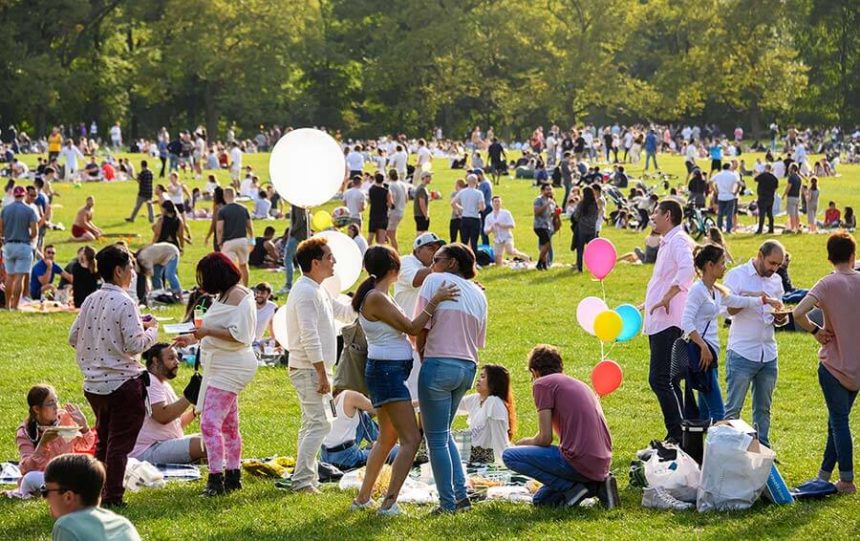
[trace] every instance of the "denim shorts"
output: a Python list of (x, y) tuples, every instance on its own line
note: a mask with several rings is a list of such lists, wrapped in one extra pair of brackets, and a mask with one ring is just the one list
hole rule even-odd
[(5, 269), (8, 274), (28, 274), (33, 264), (34, 256), (31, 244), (20, 242), (7, 242), (3, 247), (4, 255)]
[(365, 377), (372, 404), (376, 408), (392, 402), (403, 401), (411, 401), (411, 396), (406, 384), (412, 369), (413, 360), (376, 360), (368, 358), (365, 369)]

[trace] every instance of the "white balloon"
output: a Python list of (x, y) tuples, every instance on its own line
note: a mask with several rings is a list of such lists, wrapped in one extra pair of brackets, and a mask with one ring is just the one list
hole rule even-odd
[(341, 283), (339, 278), (336, 274), (326, 279), (321, 283), (322, 287), (327, 290), (331, 298), (337, 298), (341, 291)]
[(340, 292), (348, 290), (357, 280), (361, 274), (363, 258), (360, 250), (355, 242), (347, 235), (338, 231), (323, 231), (313, 236), (325, 238), (335, 258), (334, 275), (340, 280), (340, 289), (331, 296), (335, 299)]
[(272, 321), (272, 330), (276, 341), (285, 349), (288, 347), (288, 340), (286, 319), (287, 317), (286, 303), (275, 312)]
[(269, 164), (270, 177), (275, 189), (285, 200), (294, 205), (306, 208), (323, 204), (330, 200), (339, 190), (346, 175), (345, 158), (340, 146), (333, 138), (324, 132), (313, 129), (303, 128), (288, 132), (277, 142), (272, 151)]

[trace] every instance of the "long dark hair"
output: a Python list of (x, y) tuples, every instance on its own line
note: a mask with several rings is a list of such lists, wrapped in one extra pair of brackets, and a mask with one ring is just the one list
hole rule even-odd
[(512, 439), (516, 430), (516, 415), (509, 371), (504, 366), (493, 364), (487, 364), (482, 368), (486, 376), (489, 395), (498, 397), (504, 402), (508, 415), (509, 419), (508, 438)]
[(81, 248), (81, 252), (85, 259), (87, 263), (87, 268), (90, 274), (97, 275), (98, 273), (97, 265), (96, 260), (96, 253), (94, 249), (90, 246), (86, 246)]
[(477, 275), (475, 254), (470, 247), (461, 243), (452, 243), (443, 246), (439, 251), (457, 262), (458, 271), (465, 279), (470, 280)]
[(401, 266), (399, 255), (394, 249), (386, 245), (376, 245), (369, 248), (364, 255), (363, 264), (364, 268), (369, 276), (360, 284), (353, 297), (352, 302), (352, 306), (355, 311), (359, 312), (365, 298), (370, 291), (375, 287), (377, 280), (387, 275), (390, 271), (394, 270), (399, 271)]
[(582, 206), (582, 215), (590, 215), (592, 212), (596, 214), (598, 212), (598, 208), (595, 191), (592, 187), (587, 186), (582, 191), (582, 199), (580, 203)]
[(239, 269), (226, 255), (220, 252), (212, 252), (201, 259), (198, 263), (196, 269), (196, 277), (198, 285), (208, 294), (221, 296), (238, 283), (241, 281), (241, 275)]
[(220, 206), (226, 205), (226, 202), (224, 198), (224, 191), (221, 186), (217, 186), (213, 192), (213, 205), (217, 207)]
[(38, 422), (34, 411), (34, 407), (41, 406), (48, 397), (52, 394), (56, 395), (56, 391), (51, 385), (43, 384), (32, 386), (27, 395), (28, 411), (28, 418), (26, 424), (26, 429), (29, 437), (35, 444), (39, 439), (38, 426)]

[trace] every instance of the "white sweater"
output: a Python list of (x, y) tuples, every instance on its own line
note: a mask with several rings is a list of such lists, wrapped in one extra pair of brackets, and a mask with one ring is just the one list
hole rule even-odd
[(325, 288), (310, 278), (302, 276), (295, 284), (289, 294), (286, 306), (287, 313), (286, 322), (290, 368), (305, 369), (312, 369), (314, 363), (324, 362), (326, 369), (330, 369), (336, 362), (336, 337), (335, 318), (348, 323), (354, 321), (357, 316), (351, 306), (332, 298)]

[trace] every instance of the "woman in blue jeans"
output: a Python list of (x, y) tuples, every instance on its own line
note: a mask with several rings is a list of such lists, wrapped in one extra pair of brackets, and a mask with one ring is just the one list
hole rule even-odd
[(387, 494), (379, 506), (378, 514), (391, 516), (401, 514), (396, 499), (413, 463), (420, 441), (420, 435), (409, 391), (406, 385), (413, 364), (413, 349), (407, 335), (417, 335), (429, 322), (439, 304), (457, 297), (459, 289), (449, 281), (441, 285), (413, 319), (408, 318), (388, 294), (390, 287), (397, 281), (401, 265), (398, 253), (388, 245), (377, 245), (368, 249), (364, 257), (364, 266), (369, 276), (358, 288), (352, 302), (353, 309), (359, 313), (359, 322), (367, 340), (368, 347), (365, 377), (372, 404), (378, 415), (380, 431), (379, 436), (368, 457), (364, 479), (358, 495), (351, 505), (352, 511), (372, 508), (374, 504), (371, 499), (373, 487), (384, 464), (396, 442), (400, 440), (400, 448), (393, 463)]
[[(837, 463), (839, 468), (839, 479), (835, 485), (841, 494), (852, 494), (856, 492), (853, 467), (853, 443), (849, 420), (852, 408), (860, 388), (860, 325), (856, 316), (856, 306), (860, 290), (860, 273), (855, 271), (856, 245), (852, 235), (842, 232), (831, 235), (827, 243), (828, 259), (834, 267), (834, 271), (820, 280), (794, 310), (793, 314), (796, 325), (811, 333), (820, 344), (818, 373), (819, 381), (828, 411), (828, 423), (826, 443), (818, 478), (829, 482)], [(817, 305), (824, 314), (824, 324), (821, 328), (809, 319), (808, 313)]]
[(749, 297), (733, 295), (724, 287), (715, 282), (725, 274), (726, 266), (726, 253), (724, 248), (715, 244), (707, 244), (696, 249), (694, 253), (694, 264), (701, 277), (689, 290), (685, 304), (681, 325), (682, 329), (701, 350), (699, 368), (703, 377), (700, 383), (708, 389), (698, 391), (698, 405), (701, 417), (715, 421), (722, 420), (726, 415), (718, 380), (717, 362), (720, 349), (717, 319), (723, 305), (732, 308), (749, 308), (764, 304), (779, 308), (782, 304), (780, 300), (763, 296)]
[(459, 298), (440, 303), (426, 328), (418, 335), (418, 349), (423, 357), (418, 383), (418, 394), (431, 465), (440, 500), (440, 507), (435, 510), (435, 514), (470, 509), (465, 486), (465, 477), (460, 455), (450, 429), (461, 399), (474, 381), (478, 359), (477, 350), (485, 345), (487, 318), (487, 302), (483, 292), (472, 280), (476, 276), (474, 252), (463, 244), (455, 243), (441, 247), (434, 256), (431, 268), (433, 272), (426, 278), (420, 291), (416, 311), (427, 310), (439, 290), (451, 282), (459, 288)]

